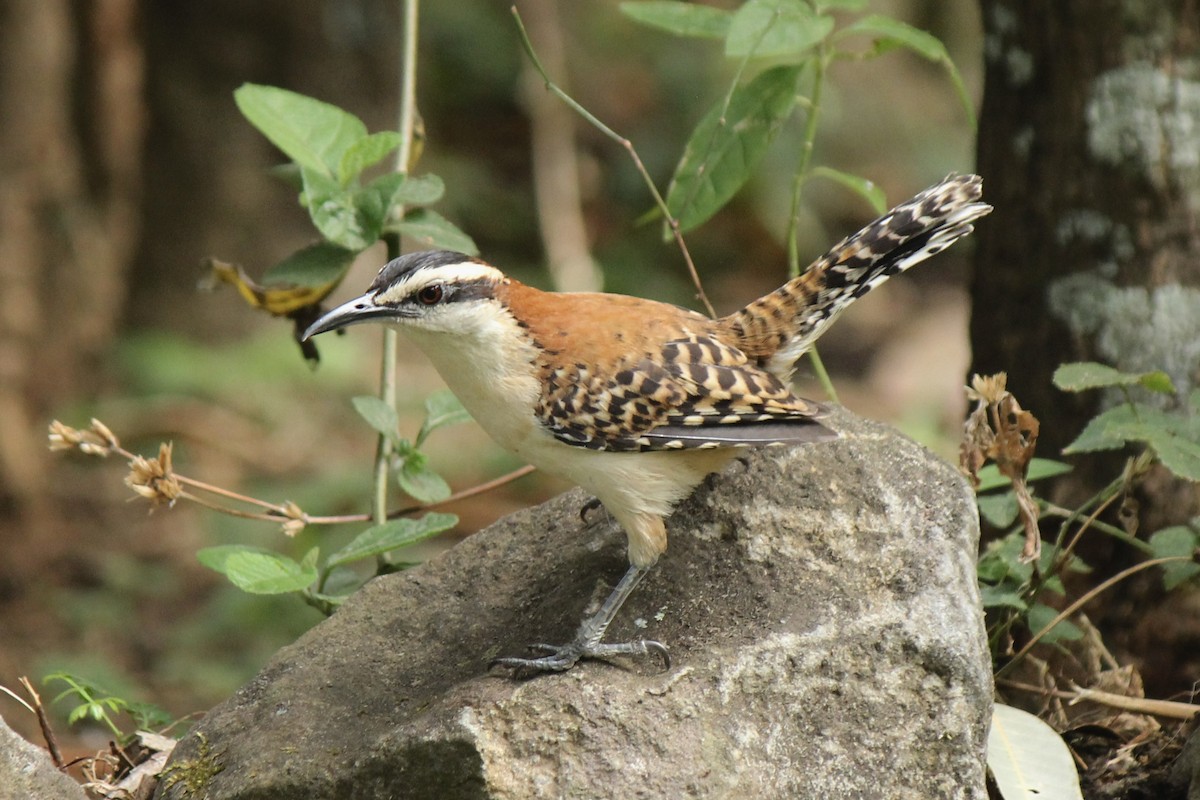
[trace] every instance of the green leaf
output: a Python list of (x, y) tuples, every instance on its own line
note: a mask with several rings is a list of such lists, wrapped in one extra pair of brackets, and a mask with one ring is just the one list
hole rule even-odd
[[(1034, 457), (1028, 467), (1026, 479), (1027, 483), (1059, 475), (1071, 471), (1072, 467), (1068, 464), (1053, 460)], [(982, 493), (996, 488), (1011, 486), (1011, 481), (1000, 473), (999, 469), (993, 464), (989, 464), (979, 470), (978, 475), (980, 482), (977, 492)]]
[(393, 172), (378, 177), (360, 191), (359, 196), (374, 195), (384, 215), (391, 215), (398, 206), (426, 205), (436, 202), (444, 195), (445, 187), (441, 179), (435, 175), (429, 174), (415, 177)]
[(442, 216), (429, 209), (420, 208), (409, 212), (402, 221), (389, 225), (390, 229), (415, 240), (423, 246), (453, 250), (469, 255), (478, 255), (478, 248), (470, 237)]
[(450, 497), (451, 489), (447, 483), (440, 475), (429, 468), (424, 457), (416, 452), (405, 459), (397, 474), (397, 479), (402, 489), (412, 497), (422, 503), (436, 503)]
[(1006, 528), (1015, 521), (1019, 513), (1019, 509), (1015, 494), (1011, 491), (990, 495), (981, 495), (976, 498), (980, 514), (988, 523), (997, 528)]
[(400, 134), (392, 131), (384, 131), (366, 136), (352, 143), (344, 152), (339, 161), (337, 172), (338, 181), (346, 187), (365, 170), (377, 164), (400, 145), (402, 138)]
[(1184, 557), (1192, 560), (1163, 564), (1163, 572), (1164, 588), (1169, 591), (1200, 573), (1200, 565), (1195, 562), (1197, 549), (1200, 545), (1200, 532), (1189, 527), (1181, 525), (1160, 530), (1150, 537), (1149, 543), (1153, 551), (1153, 558)]
[(469, 422), (472, 418), (455, 395), (448, 390), (439, 390), (430, 394), (425, 400), (426, 418), (416, 440), (416, 446), (420, 447), (431, 432), (439, 428)]
[(802, 0), (749, 0), (735, 12), (726, 39), (725, 54), (730, 57), (752, 57), (769, 58), (801, 55), (827, 36), (833, 30), (834, 20), (830, 17), (817, 14), (810, 5)]
[(314, 581), (317, 575), (315, 567), (311, 565), (302, 565), (289, 557), (261, 548), (239, 545), (227, 545), (201, 549), (197, 554), (198, 560), (204, 565), (227, 576), (234, 584), (246, 592), (260, 594), (276, 594), (302, 590)]
[(284, 89), (247, 83), (234, 92), (235, 101), (242, 114), (276, 146), (299, 165), (330, 179), (336, 179), (343, 156), (348, 149), (367, 136), (367, 130), (361, 120), (337, 107)]
[(813, 4), (818, 10), (835, 9), (839, 9), (849, 11), (858, 11), (867, 6), (867, 0), (819, 0)]
[[(1050, 623), (1059, 613), (1056, 609), (1041, 603), (1036, 603), (1027, 611), (1027, 623), (1032, 633), (1038, 633)], [(1049, 644), (1060, 641), (1074, 641), (1083, 637), (1083, 631), (1066, 618), (1056, 624), (1050, 631), (1041, 638), (1042, 642)]]
[(398, 203), (408, 205), (428, 205), (436, 202), (444, 196), (445, 186), (441, 178), (433, 174), (426, 174), (418, 176), (409, 176), (399, 186), (391, 198), (391, 203)]
[(196, 553), (197, 560), (203, 565), (219, 573), (226, 574), (226, 561), (233, 555), (240, 552), (270, 554), (274, 552), (265, 548), (243, 545), (220, 545), (201, 549)]
[(1062, 452), (1066, 455), (1103, 450), (1121, 449), (1126, 443), (1125, 438), (1111, 431), (1124, 423), (1134, 420), (1134, 409), (1128, 404), (1123, 404), (1107, 410), (1091, 419), (1077, 438), (1065, 447)]
[(399, 421), (397, 412), (393, 407), (378, 397), (369, 395), (353, 397), (351, 402), (358, 413), (375, 431), (393, 439), (398, 436)]
[(833, 39), (837, 41), (850, 36), (865, 35), (872, 37), (874, 41), (873, 55), (878, 55), (898, 47), (904, 48), (940, 65), (945, 69), (960, 99), (972, 129), (977, 125), (973, 104), (961, 76), (941, 41), (931, 34), (901, 21), (877, 14), (873, 14), (861, 18), (838, 32)]
[(1058, 800), (1082, 800), (1077, 771), (1068, 747), (1059, 734), (1034, 715), (1006, 705), (995, 704), (987, 744), (987, 764), (1004, 800), (1044, 800), (1049, 797)]
[(272, 284), (311, 287), (321, 287), (339, 283), (354, 261), (356, 252), (325, 242), (318, 242), (294, 253), (270, 268), (264, 274), (262, 280), (264, 284)]
[(714, 105), (696, 127), (687, 144), (668, 191), (667, 201), (668, 209), (684, 231), (694, 228), (715, 214), (746, 182), (794, 107), (801, 68), (794, 66), (782, 66), (766, 70), (749, 83), (735, 88), (726, 107), (724, 99)]
[(1020, 586), (1028, 582), (1032, 575), (1033, 565), (1020, 560), (1024, 544), (1024, 531), (1017, 530), (1000, 539), (989, 542), (976, 567), (978, 577), (986, 582), (997, 584), (1007, 581)]
[(672, 2), (668, 0), (653, 0), (649, 2), (622, 2), (619, 7), (622, 13), (638, 22), (676, 35), (707, 38), (724, 38), (729, 31), (732, 14), (726, 10), (684, 2)]
[(1126, 403), (1107, 410), (1092, 419), (1078, 437), (1062, 451), (1067, 454), (1121, 448), (1131, 441), (1143, 442), (1151, 447), (1162, 464), (1178, 476), (1194, 481), (1200, 481), (1200, 416), (1193, 413), (1167, 412), (1143, 403)]
[(1020, 591), (1005, 585), (996, 586), (985, 584), (980, 586), (981, 603), (984, 608), (991, 608), (1002, 607), (1013, 608), (1019, 611), (1024, 611), (1027, 605)]
[(880, 187), (868, 179), (823, 166), (816, 166), (809, 171), (811, 176), (825, 178), (837, 183), (857, 194), (868, 202), (876, 213), (882, 215), (888, 210), (886, 195)]
[(229, 554), (225, 561), (225, 573), (229, 580), (245, 592), (256, 594), (280, 594), (303, 590), (317, 579), (317, 570), (312, 567), (306, 568), (283, 554), (242, 551)]
[(342, 565), (362, 559), (377, 556), (392, 550), (409, 545), (449, 529), (457, 524), (458, 519), (454, 514), (432, 512), (419, 519), (402, 518), (366, 529), (348, 544), (330, 557), (327, 568)]
[(1139, 385), (1149, 390), (1166, 394), (1175, 394), (1175, 388), (1170, 378), (1165, 372), (1159, 371), (1140, 373), (1126, 373), (1099, 362), (1075, 362), (1061, 365), (1055, 372), (1052, 379), (1055, 386), (1064, 391), (1079, 392), (1099, 388)]
[(363, 216), (359, 204), (364, 204), (376, 210), (380, 199), (372, 192), (353, 191), (342, 186), (335, 180), (305, 167), (301, 170), (304, 186), (302, 198), (314, 225), (324, 238), (332, 244), (354, 251), (359, 251), (373, 244), (379, 237), (382, 221), (379, 214)]

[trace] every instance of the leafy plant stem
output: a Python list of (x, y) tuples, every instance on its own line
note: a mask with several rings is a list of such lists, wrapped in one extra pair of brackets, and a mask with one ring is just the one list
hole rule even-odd
[(792, 193), (787, 235), (789, 276), (794, 278), (800, 274), (798, 242), (802, 190), (808, 179), (820, 115), (824, 82), (828, 62), (824, 44), (817, 51), (812, 61), (814, 70), (812, 87), (808, 101), (805, 127), (801, 144), (799, 160), (793, 180)]
[[(823, 42), (812, 60), (814, 72), (811, 92), (807, 102), (807, 113), (799, 160), (793, 181), (791, 203), (786, 239), (788, 251), (789, 277), (794, 278), (800, 274), (798, 239), (802, 192), (811, 170), (811, 165), (820, 114), (824, 82), (829, 59)], [(829, 398), (834, 403), (839, 402), (837, 393), (817, 349), (814, 345), (808, 353), (816, 377)]]
[(619, 134), (598, 119), (553, 82), (538, 58), (517, 8), (513, 5), (511, 12), (515, 20), (524, 50), (545, 84), (546, 88), (607, 137), (625, 149), (650, 192), (657, 207), (663, 215), (682, 254), (691, 279), (697, 291), (696, 297), (703, 305), (710, 317), (715, 317), (716, 313), (704, 290), (693, 260), (683, 238), (679, 223), (670, 213), (665, 201), (629, 139)]
[[(403, 28), (401, 54), (401, 91), (399, 119), (400, 144), (397, 149), (396, 172), (407, 173), (412, 150), (414, 122), (416, 113), (416, 67), (419, 0), (406, 0), (403, 4)], [(388, 519), (388, 492), (393, 444), (390, 437), (381, 433), (378, 440), (374, 471), (373, 519), (376, 524), (383, 524)], [(380, 398), (388, 407), (395, 408), (397, 394), (396, 371), (396, 359), (398, 352), (398, 333), (389, 327), (384, 329), (380, 371)], [(383, 238), (387, 249), (387, 260), (391, 261), (401, 254), (401, 240), (397, 234), (385, 234)], [(400, 208), (396, 213), (402, 217), (404, 209)]]
[[(374, 467), (372, 515), (375, 524), (381, 524), (387, 520), (391, 459), (394, 448), (392, 438), (380, 432), (378, 437)], [(395, 408), (397, 394), (396, 371), (396, 358), (398, 351), (398, 333), (389, 327), (384, 329), (380, 370), (380, 398), (388, 407)], [(389, 234), (385, 238), (389, 261), (399, 256), (400, 244), (398, 236)]]
[(1143, 561), (1117, 574), (1088, 591), (1066, 607), (1040, 630), (1036, 632), (1026, 644), (1003, 666), (995, 672), (995, 678), (999, 679), (1012, 670), (1021, 659), (1047, 634), (1060, 622), (1068, 618), (1088, 602), (1100, 594), (1129, 577), (1148, 568), (1174, 562), (1189, 562), (1193, 559), (1189, 556), (1173, 556)]

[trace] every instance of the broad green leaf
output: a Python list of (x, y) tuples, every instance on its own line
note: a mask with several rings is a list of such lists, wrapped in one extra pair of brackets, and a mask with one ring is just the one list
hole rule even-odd
[(450, 496), (451, 488), (440, 475), (428, 467), (426, 459), (415, 453), (405, 459), (397, 474), (397, 479), (402, 489), (413, 498), (422, 503), (434, 503), (442, 501)]
[(360, 251), (374, 243), (379, 237), (382, 219), (366, 217), (360, 211), (360, 203), (368, 204), (373, 208), (377, 207), (378, 200), (373, 193), (365, 193), (345, 188), (335, 180), (307, 168), (301, 169), (304, 186), (302, 198), (314, 225), (328, 242), (349, 250)]
[(640, 23), (666, 31), (676, 35), (709, 38), (724, 38), (729, 30), (732, 14), (722, 9), (685, 2), (673, 2), (669, 0), (652, 0), (648, 2), (622, 2), (619, 7), (622, 13)]
[(684, 231), (694, 228), (715, 214), (746, 182), (794, 107), (801, 68), (794, 66), (782, 66), (766, 70), (749, 83), (735, 88), (726, 106), (724, 99), (714, 105), (696, 127), (687, 144), (668, 191), (667, 201), (668, 209)]
[(1147, 440), (1154, 450), (1161, 463), (1177, 476), (1193, 481), (1200, 481), (1200, 444), (1195, 440), (1168, 434), (1154, 436)]
[(234, 92), (235, 101), (242, 114), (277, 147), (302, 167), (319, 173), (332, 180), (337, 178), (341, 160), (348, 149), (367, 135), (367, 128), (358, 118), (333, 105), (280, 88), (246, 83)]
[(1159, 371), (1140, 373), (1126, 373), (1099, 362), (1076, 362), (1061, 365), (1055, 372), (1052, 379), (1055, 386), (1064, 391), (1079, 392), (1099, 388), (1139, 385), (1152, 391), (1173, 395), (1175, 388), (1170, 378), (1165, 372)]
[(1105, 411), (1090, 420), (1078, 437), (1064, 448), (1062, 452), (1066, 455), (1103, 450), (1119, 449), (1125, 446), (1125, 438), (1112, 432), (1113, 428), (1134, 420), (1134, 409), (1128, 404), (1121, 404)]
[(426, 174), (417, 176), (408, 176), (404, 182), (399, 186), (391, 198), (391, 202), (407, 205), (428, 205), (436, 202), (442, 198), (445, 192), (445, 185), (441, 178), (433, 174)]
[(734, 13), (726, 40), (725, 52), (728, 57), (749, 57), (770, 58), (802, 55), (827, 36), (833, 30), (834, 20), (830, 17), (817, 14), (810, 5), (802, 0), (749, 0)]
[(315, 570), (319, 560), (320, 554), (320, 550), (318, 546), (314, 546), (308, 550), (300, 562), (301, 568), (305, 570)]
[(1012, 491), (989, 495), (981, 495), (976, 498), (980, 514), (988, 523), (997, 528), (1006, 528), (1016, 520), (1019, 512), (1018, 504), (1015, 495)]
[(230, 553), (224, 562), (224, 572), (231, 582), (244, 591), (256, 594), (280, 594), (303, 590), (316, 580), (317, 572), (314, 566), (305, 567), (283, 554), (246, 551)]
[(442, 216), (429, 209), (420, 208), (409, 212), (401, 222), (389, 224), (389, 228), (415, 240), (423, 246), (457, 251), (469, 255), (478, 255), (478, 248), (470, 237)]
[[(1027, 483), (1059, 475), (1071, 471), (1072, 467), (1062, 462), (1035, 457), (1030, 462), (1027, 472), (1026, 479)], [(983, 493), (996, 488), (1011, 486), (1011, 480), (1004, 476), (994, 464), (989, 464), (979, 470), (978, 475), (980, 482), (977, 492)]]
[(262, 279), (264, 284), (275, 284), (299, 287), (321, 288), (332, 290), (342, 279), (354, 260), (356, 252), (325, 242), (318, 242), (294, 253), (265, 271)]
[(367, 395), (353, 397), (351, 402), (358, 413), (375, 431), (391, 438), (395, 438), (398, 433), (399, 421), (396, 409), (377, 396)]
[(400, 173), (389, 173), (378, 177), (360, 191), (360, 195), (373, 194), (376, 198), (383, 215), (393, 215), (396, 208), (400, 206), (417, 206), (435, 203), (445, 194), (444, 182), (435, 175), (410, 176)]
[(872, 14), (859, 19), (839, 31), (833, 38), (837, 41), (850, 36), (865, 35), (874, 38), (874, 55), (881, 54), (897, 47), (907, 48), (922, 57), (939, 64), (945, 69), (960, 99), (972, 129), (976, 127), (976, 118), (973, 104), (960, 74), (950, 58), (942, 42), (930, 33), (898, 20), (878, 14)]
[(367, 529), (344, 547), (331, 556), (327, 564), (327, 568), (337, 566), (372, 557), (409, 545), (454, 527), (459, 519), (453, 514), (431, 512), (419, 519), (404, 518), (393, 520)]
[(439, 390), (430, 394), (425, 400), (426, 418), (416, 440), (418, 448), (431, 433), (438, 428), (469, 422), (472, 418), (455, 395), (448, 390)]
[(261, 548), (239, 545), (226, 545), (206, 548), (198, 551), (197, 558), (204, 566), (226, 575), (238, 587), (250, 593), (271, 594), (298, 591), (305, 588), (317, 578), (314, 564), (307, 562), (303, 565), (283, 555)]
[(977, 564), (977, 573), (980, 579), (993, 584), (999, 584), (1006, 581), (1019, 585), (1025, 584), (1032, 577), (1033, 565), (1022, 561), (1021, 555), (1024, 544), (1024, 531), (1017, 530), (1000, 539), (989, 542)]
[(998, 704), (994, 706), (987, 746), (987, 764), (1004, 800), (1082, 800), (1077, 771), (1068, 747), (1059, 734), (1035, 716), (1012, 707)]
[(980, 586), (981, 603), (984, 608), (1006, 607), (1024, 611), (1027, 605), (1020, 592), (1010, 586), (1001, 585), (995, 586), (985, 584)]
[(1163, 564), (1164, 577), (1164, 588), (1169, 591), (1200, 573), (1200, 564), (1196, 564), (1196, 551), (1200, 544), (1200, 532), (1190, 527), (1181, 525), (1171, 527), (1158, 531), (1150, 537), (1149, 543), (1153, 551), (1153, 558), (1185, 557), (1193, 560)]
[(265, 548), (243, 545), (221, 545), (204, 548), (198, 551), (196, 555), (198, 561), (203, 565), (222, 574), (226, 574), (226, 563), (229, 557), (236, 553), (243, 552), (270, 554), (274, 552)]
[(867, 201), (876, 213), (882, 215), (888, 210), (886, 195), (878, 185), (868, 179), (823, 166), (816, 166), (809, 172), (812, 176), (825, 178), (837, 183), (857, 194)]
[[(1178, 476), (1194, 481), (1200, 481), (1200, 418), (1176, 412), (1166, 412), (1141, 403), (1134, 403), (1129, 413), (1108, 419), (1104, 430), (1107, 435), (1126, 441), (1139, 441), (1149, 444), (1162, 464)], [(1131, 408), (1127, 404), (1118, 408)]]
[[(1058, 615), (1059, 611), (1042, 603), (1036, 603), (1027, 611), (1027, 621), (1030, 631), (1036, 634), (1044, 628)], [(1041, 642), (1049, 644), (1060, 641), (1074, 641), (1083, 637), (1083, 632), (1073, 623), (1065, 619), (1059, 622), (1046, 634), (1041, 638)]]
[(866, 7), (868, 0), (817, 0), (814, 4), (818, 10), (837, 9), (849, 11), (858, 11)]
[(349, 146), (341, 156), (338, 166), (337, 177), (342, 186), (347, 186), (365, 170), (377, 164), (400, 145), (402, 138), (399, 133), (391, 131), (383, 131), (363, 137)]

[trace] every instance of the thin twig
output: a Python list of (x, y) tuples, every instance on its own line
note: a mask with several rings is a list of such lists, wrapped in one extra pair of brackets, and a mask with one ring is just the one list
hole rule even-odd
[(1092, 702), (1121, 710), (1183, 720), (1191, 719), (1200, 709), (1200, 705), (1175, 701), (1133, 697), (1076, 686), (1070, 690), (1066, 690), (1029, 684), (1009, 679), (997, 679), (995, 684), (1031, 694), (1046, 695), (1068, 700), (1074, 703), (1084, 701)]
[(679, 223), (670, 213), (666, 203), (630, 140), (614, 131), (576, 101), (553, 82), (538, 58), (516, 6), (511, 8), (523, 46), (534, 67), (542, 78), (547, 88), (602, 133), (626, 150), (664, 217), (683, 256), (690, 276), (697, 291), (696, 297), (703, 305), (710, 316), (715, 317), (716, 313), (704, 290), (693, 260), (683, 238)]
[(1089, 601), (1113, 586), (1132, 575), (1151, 567), (1178, 561), (1192, 561), (1191, 556), (1173, 556), (1144, 561), (1120, 572), (1087, 592), (1070, 604), (1032, 637), (1006, 664), (996, 671), (995, 676), (998, 679), (1008, 672), (1043, 638), (1059, 623), (1073, 614)]
[(531, 465), (526, 465), (502, 476), (453, 494), (443, 500), (425, 504), (420, 504), (400, 509), (389, 514), (390, 519), (419, 511), (437, 508), (463, 500), (487, 492), (525, 476), (537, 469)]
[(59, 770), (63, 769), (64, 764), (60, 749), (39, 695), (27, 677), (22, 675), (18, 680), (29, 695), (52, 761)]

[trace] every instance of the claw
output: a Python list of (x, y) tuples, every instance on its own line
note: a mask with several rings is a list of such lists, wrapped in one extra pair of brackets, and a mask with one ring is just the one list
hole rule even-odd
[(489, 669), (500, 666), (512, 669), (517, 677), (526, 677), (543, 672), (560, 672), (570, 669), (582, 658), (603, 659), (613, 655), (646, 655), (653, 652), (662, 658), (666, 669), (670, 668), (670, 659), (667, 647), (658, 641), (642, 640), (620, 643), (602, 643), (601, 639), (624, 601), (645, 575), (649, 568), (631, 566), (595, 615), (584, 620), (571, 643), (560, 646), (541, 643), (529, 645), (530, 652), (546, 654), (536, 658), (504, 657), (495, 658), (489, 664)]
[(582, 659), (605, 659), (614, 655), (646, 655), (654, 653), (662, 659), (665, 671), (670, 669), (671, 663), (668, 648), (660, 642), (652, 640), (640, 640), (618, 643), (583, 643), (577, 640), (565, 645), (557, 646), (537, 642), (528, 646), (528, 650), (547, 654), (537, 658), (499, 657), (489, 662), (489, 669), (500, 666), (512, 669), (516, 674), (530, 676), (544, 672), (559, 672), (568, 670)]
[(592, 511), (602, 507), (601, 501), (597, 498), (592, 497), (580, 509), (579, 516), (581, 521), (586, 524), (587, 522), (587, 515), (589, 511)]

